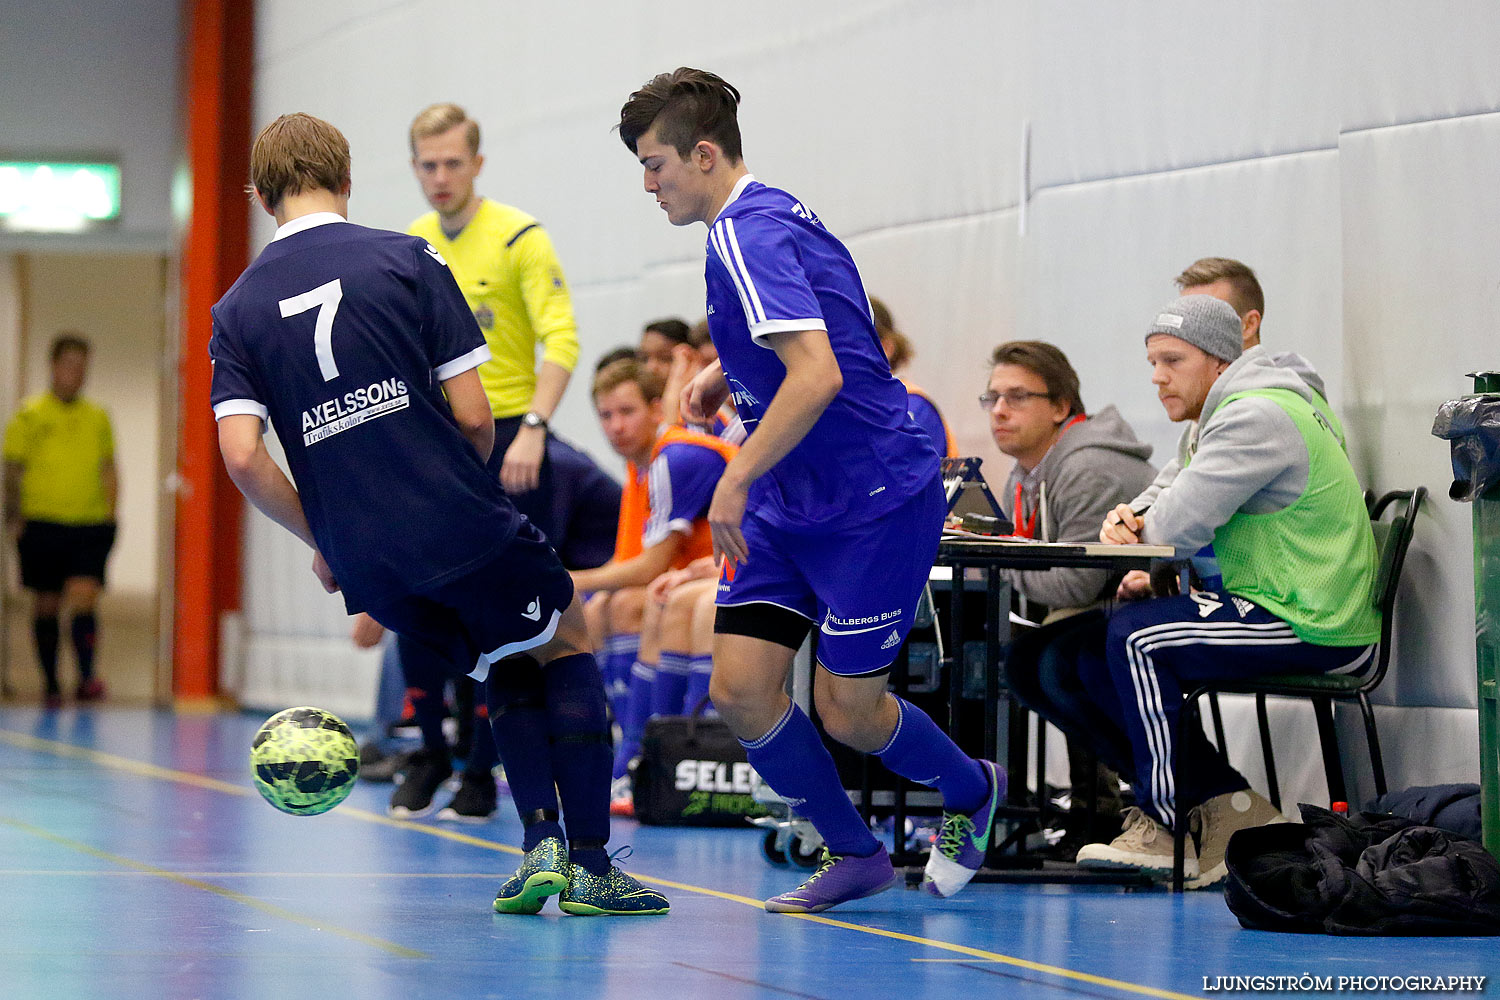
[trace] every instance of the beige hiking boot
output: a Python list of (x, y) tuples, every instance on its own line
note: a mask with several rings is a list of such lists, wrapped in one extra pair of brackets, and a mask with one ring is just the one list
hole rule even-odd
[(1205, 801), (1190, 812), (1190, 828), (1196, 828), (1198, 842), (1199, 874), (1184, 884), (1191, 889), (1210, 888), (1226, 878), (1225, 851), (1230, 837), (1238, 830), (1288, 821), (1266, 798), (1251, 790), (1246, 789), (1220, 795)]
[[(1137, 807), (1129, 807), (1124, 812), (1124, 831), (1108, 844), (1092, 844), (1084, 846), (1077, 854), (1077, 864), (1084, 869), (1139, 870), (1160, 878), (1170, 878), (1173, 861), (1173, 839), (1171, 831)], [(1191, 837), (1185, 843), (1184, 877), (1190, 879), (1198, 875), (1199, 863)]]

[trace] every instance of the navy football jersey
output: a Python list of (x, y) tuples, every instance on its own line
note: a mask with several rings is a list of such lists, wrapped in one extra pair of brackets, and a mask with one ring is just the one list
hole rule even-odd
[(424, 591), (495, 558), (515, 535), (519, 514), (454, 422), (439, 383), (480, 365), (490, 355), (482, 335), (442, 256), (420, 238), (353, 225), (329, 212), (290, 221), (213, 308), (211, 398), (217, 418), (246, 412), (269, 420), (278, 435), (317, 545), (339, 581), (350, 613)]
[(811, 212), (787, 192), (761, 184), (748, 175), (741, 180), (710, 228), (705, 276), (710, 334), (732, 391), (735, 409), (751, 434), (785, 377), (785, 366), (762, 338), (777, 332), (825, 329), (844, 378), (841, 390), (799, 444), (749, 488), (748, 513), (787, 529), (834, 528), (841, 523), (860, 523), (895, 509), (938, 476), (938, 455), (908, 413), (906, 388), (892, 376), (871, 317), (868, 298), (850, 253)]

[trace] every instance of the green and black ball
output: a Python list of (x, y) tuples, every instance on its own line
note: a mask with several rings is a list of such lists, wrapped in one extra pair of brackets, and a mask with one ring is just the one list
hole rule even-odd
[(297, 707), (282, 711), (271, 717), (259, 730), (253, 740), (250, 761), (254, 784), (265, 799), (279, 810), (294, 815), (316, 815), (332, 809), (345, 799), (353, 789), (359, 766), (358, 746), (348, 726), (334, 714), (313, 707)]

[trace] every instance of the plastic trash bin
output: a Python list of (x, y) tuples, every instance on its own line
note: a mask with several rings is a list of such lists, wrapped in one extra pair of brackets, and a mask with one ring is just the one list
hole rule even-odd
[(1449, 494), (1454, 500), (1473, 503), (1474, 562), (1481, 789), (1481, 806), (1485, 848), (1500, 859), (1500, 689), (1496, 689), (1500, 674), (1500, 372), (1469, 373), (1475, 381), (1475, 394), (1441, 404), (1431, 433), (1451, 442), (1454, 481)]

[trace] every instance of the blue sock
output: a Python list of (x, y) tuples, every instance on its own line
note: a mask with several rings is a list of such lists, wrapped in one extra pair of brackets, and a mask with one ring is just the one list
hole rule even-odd
[(611, 867), (611, 863), (607, 851), (602, 847), (575, 847), (570, 844), (569, 861), (587, 870), (596, 876), (603, 877), (607, 875)]
[(937, 788), (942, 793), (945, 809), (952, 812), (969, 813), (977, 811), (989, 795), (989, 780), (980, 764), (962, 752), (946, 733), (939, 729), (926, 713), (900, 698), (896, 698), (899, 712), (896, 728), (886, 746), (874, 754), (888, 769), (917, 783)]
[(766, 734), (754, 741), (742, 741), (750, 764), (767, 784), (790, 803), (793, 811), (809, 820), (821, 835), (831, 854), (867, 857), (879, 850), (879, 843), (859, 816), (842, 785), (832, 758), (822, 742), (810, 719), (792, 702), (779, 722)]
[(553, 814), (537, 814), (541, 818), (533, 817), (531, 822), (526, 822), (523, 831), (523, 840), (522, 849), (528, 852), (535, 849), (544, 839), (554, 837), (560, 839), (565, 839), (562, 827)]
[[(684, 703), (685, 711), (691, 713), (699, 703), (708, 698), (712, 667), (712, 658), (710, 654), (692, 655), (689, 661), (689, 676)], [(710, 701), (705, 707), (704, 714), (716, 714)]]
[(489, 774), (498, 762), (498, 753), (489, 721), (487, 705), (481, 703), (475, 706), (473, 739), (470, 756), (465, 768), (466, 772), (471, 771), (476, 774)]
[(438, 653), (423, 644), (397, 635), (402, 674), (405, 680), (407, 698), (412, 706), (414, 719), (420, 729), (424, 748), (447, 753), (449, 747), (441, 726), (448, 713), (444, 694), (449, 672), (448, 664)]
[(657, 674), (656, 668), (637, 660), (631, 668), (629, 701), (622, 723), (622, 737), (616, 752), (612, 778), (619, 778), (627, 774), (629, 761), (639, 755), (642, 736), (651, 710), (652, 693)]
[(551, 741), (551, 765), (570, 840), (597, 842), (601, 851), (609, 836), (609, 789), (611, 773), (611, 753), (605, 695), (595, 657), (585, 653), (556, 658), (542, 668)]
[(530, 828), (541, 816), (556, 825), (559, 807), (552, 766), (547, 698), (542, 669), (529, 656), (499, 661), (492, 665), (484, 686), (491, 733), (500, 760), (504, 765), (512, 799), (530, 840)]
[(663, 650), (660, 655), (657, 676), (653, 685), (651, 715), (683, 715), (685, 694), (689, 678), (689, 654)]
[(618, 633), (608, 636), (605, 645), (605, 658), (602, 664), (605, 688), (616, 722), (623, 727), (628, 708), (630, 670), (638, 654), (640, 637), (638, 633)]

